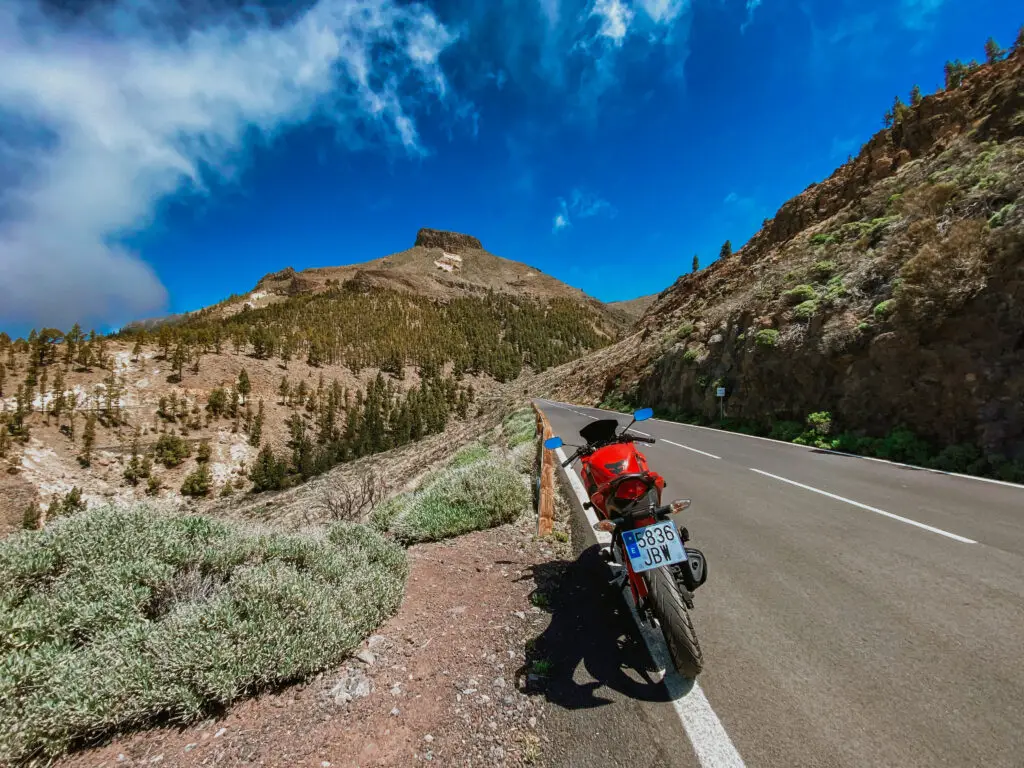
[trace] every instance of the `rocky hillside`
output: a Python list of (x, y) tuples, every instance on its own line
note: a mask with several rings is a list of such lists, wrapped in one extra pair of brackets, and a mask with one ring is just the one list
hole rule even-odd
[(503, 382), (565, 362), (616, 340), (624, 321), (597, 301), (531, 268), (487, 253), (474, 237), (422, 229), (412, 249), (368, 264), (297, 272), (289, 268), (265, 277), (252, 293), (168, 322), (132, 326), (111, 338), (47, 328), (15, 341), (0, 335), (0, 530), (18, 527), (26, 510), (114, 499), (148, 498), (204, 506), (223, 495), (288, 488), (330, 468), (441, 433), (449, 423), (474, 417)]
[(683, 276), (659, 297), (640, 322), (641, 333), (542, 378), (552, 386), (617, 402), (642, 402), (685, 417), (712, 417), (717, 407), (715, 386), (726, 386), (729, 417), (766, 427), (782, 419), (803, 422), (810, 413), (829, 411), (835, 429), (878, 438), (901, 425), (939, 450), (955, 445), (966, 456), (988, 455), (990, 467), (1008, 466), (1024, 458), (1024, 68), (1024, 51), (1017, 50), (1005, 60), (980, 66), (959, 83), (898, 110), (891, 126), (875, 135), (851, 161), (789, 202), (740, 250), (697, 273)]
[(299, 272), (290, 267), (263, 277), (250, 294), (232, 299), (216, 308), (219, 313), (230, 314), (240, 311), (243, 307), (262, 308), (291, 296), (326, 292), (339, 285), (349, 284), (353, 288), (381, 288), (438, 299), (485, 295), (490, 292), (545, 301), (562, 299), (581, 304), (594, 313), (603, 332), (614, 335), (623, 327), (623, 317), (592, 297), (528, 265), (497, 256), (485, 250), (479, 239), (470, 235), (424, 228), (419, 230), (413, 248), (378, 259), (354, 265), (310, 269)]
[(628, 300), (610, 303), (607, 305), (614, 310), (618, 311), (633, 321), (642, 317), (658, 298), (658, 294), (651, 294)]

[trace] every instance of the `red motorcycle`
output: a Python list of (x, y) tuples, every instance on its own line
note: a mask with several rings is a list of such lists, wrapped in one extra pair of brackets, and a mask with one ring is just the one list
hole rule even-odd
[[(655, 439), (628, 432), (633, 423), (651, 418), (654, 412), (648, 408), (636, 411), (630, 424), (620, 432), (617, 419), (601, 419), (589, 424), (578, 432), (585, 441), (562, 465), (568, 467), (579, 458), (582, 462), (581, 477), (590, 501), (584, 507), (594, 509), (599, 519), (594, 528), (613, 534), (609, 553), (604, 553), (624, 574), (641, 618), (662, 629), (670, 655), (679, 672), (693, 680), (703, 668), (703, 658), (690, 615), (693, 605), (693, 592), (706, 581), (706, 562), (703, 554), (696, 548), (684, 546), (689, 540), (687, 528), (679, 528), (670, 517), (688, 508), (692, 502), (686, 498), (663, 505), (660, 501), (666, 483), (660, 474), (649, 469), (646, 457), (636, 447), (636, 443), (655, 444)], [(547, 449), (556, 449), (565, 445), (560, 437), (552, 437), (543, 443)]]

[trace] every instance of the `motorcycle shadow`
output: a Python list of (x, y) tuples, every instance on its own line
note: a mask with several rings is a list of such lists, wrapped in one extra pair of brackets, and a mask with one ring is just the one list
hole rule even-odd
[(532, 578), (538, 586), (530, 596), (533, 603), (550, 613), (550, 623), (542, 633), (525, 644), (525, 664), (515, 673), (519, 688), (528, 695), (543, 695), (551, 703), (570, 710), (594, 708), (611, 704), (617, 697), (601, 691), (611, 691), (636, 700), (656, 702), (668, 701), (669, 697), (622, 595), (610, 582), (610, 572), (596, 545), (584, 550), (576, 561), (555, 561), (534, 566), (522, 579)]

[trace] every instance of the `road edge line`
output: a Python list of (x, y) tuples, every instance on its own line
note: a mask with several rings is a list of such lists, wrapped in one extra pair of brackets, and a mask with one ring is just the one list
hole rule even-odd
[[(631, 597), (623, 594), (623, 598), (652, 660), (664, 672), (662, 681), (670, 698), (673, 709), (681, 723), (702, 768), (745, 768), (745, 764), (698, 682), (687, 680), (674, 668), (662, 635), (639, 619)], [(561, 465), (567, 458), (560, 447), (554, 452), (558, 455), (561, 472), (576, 495), (590, 530), (601, 546), (611, 542), (611, 534), (594, 530), (593, 526), (597, 521), (596, 513), (584, 506), (589, 500), (581, 481), (575, 472)]]

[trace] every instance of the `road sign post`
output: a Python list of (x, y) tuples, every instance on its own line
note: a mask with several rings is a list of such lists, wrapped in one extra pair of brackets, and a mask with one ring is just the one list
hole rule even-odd
[(720, 403), (720, 421), (724, 421), (724, 398), (726, 394), (726, 390), (725, 387), (717, 387), (716, 395), (719, 399)]

